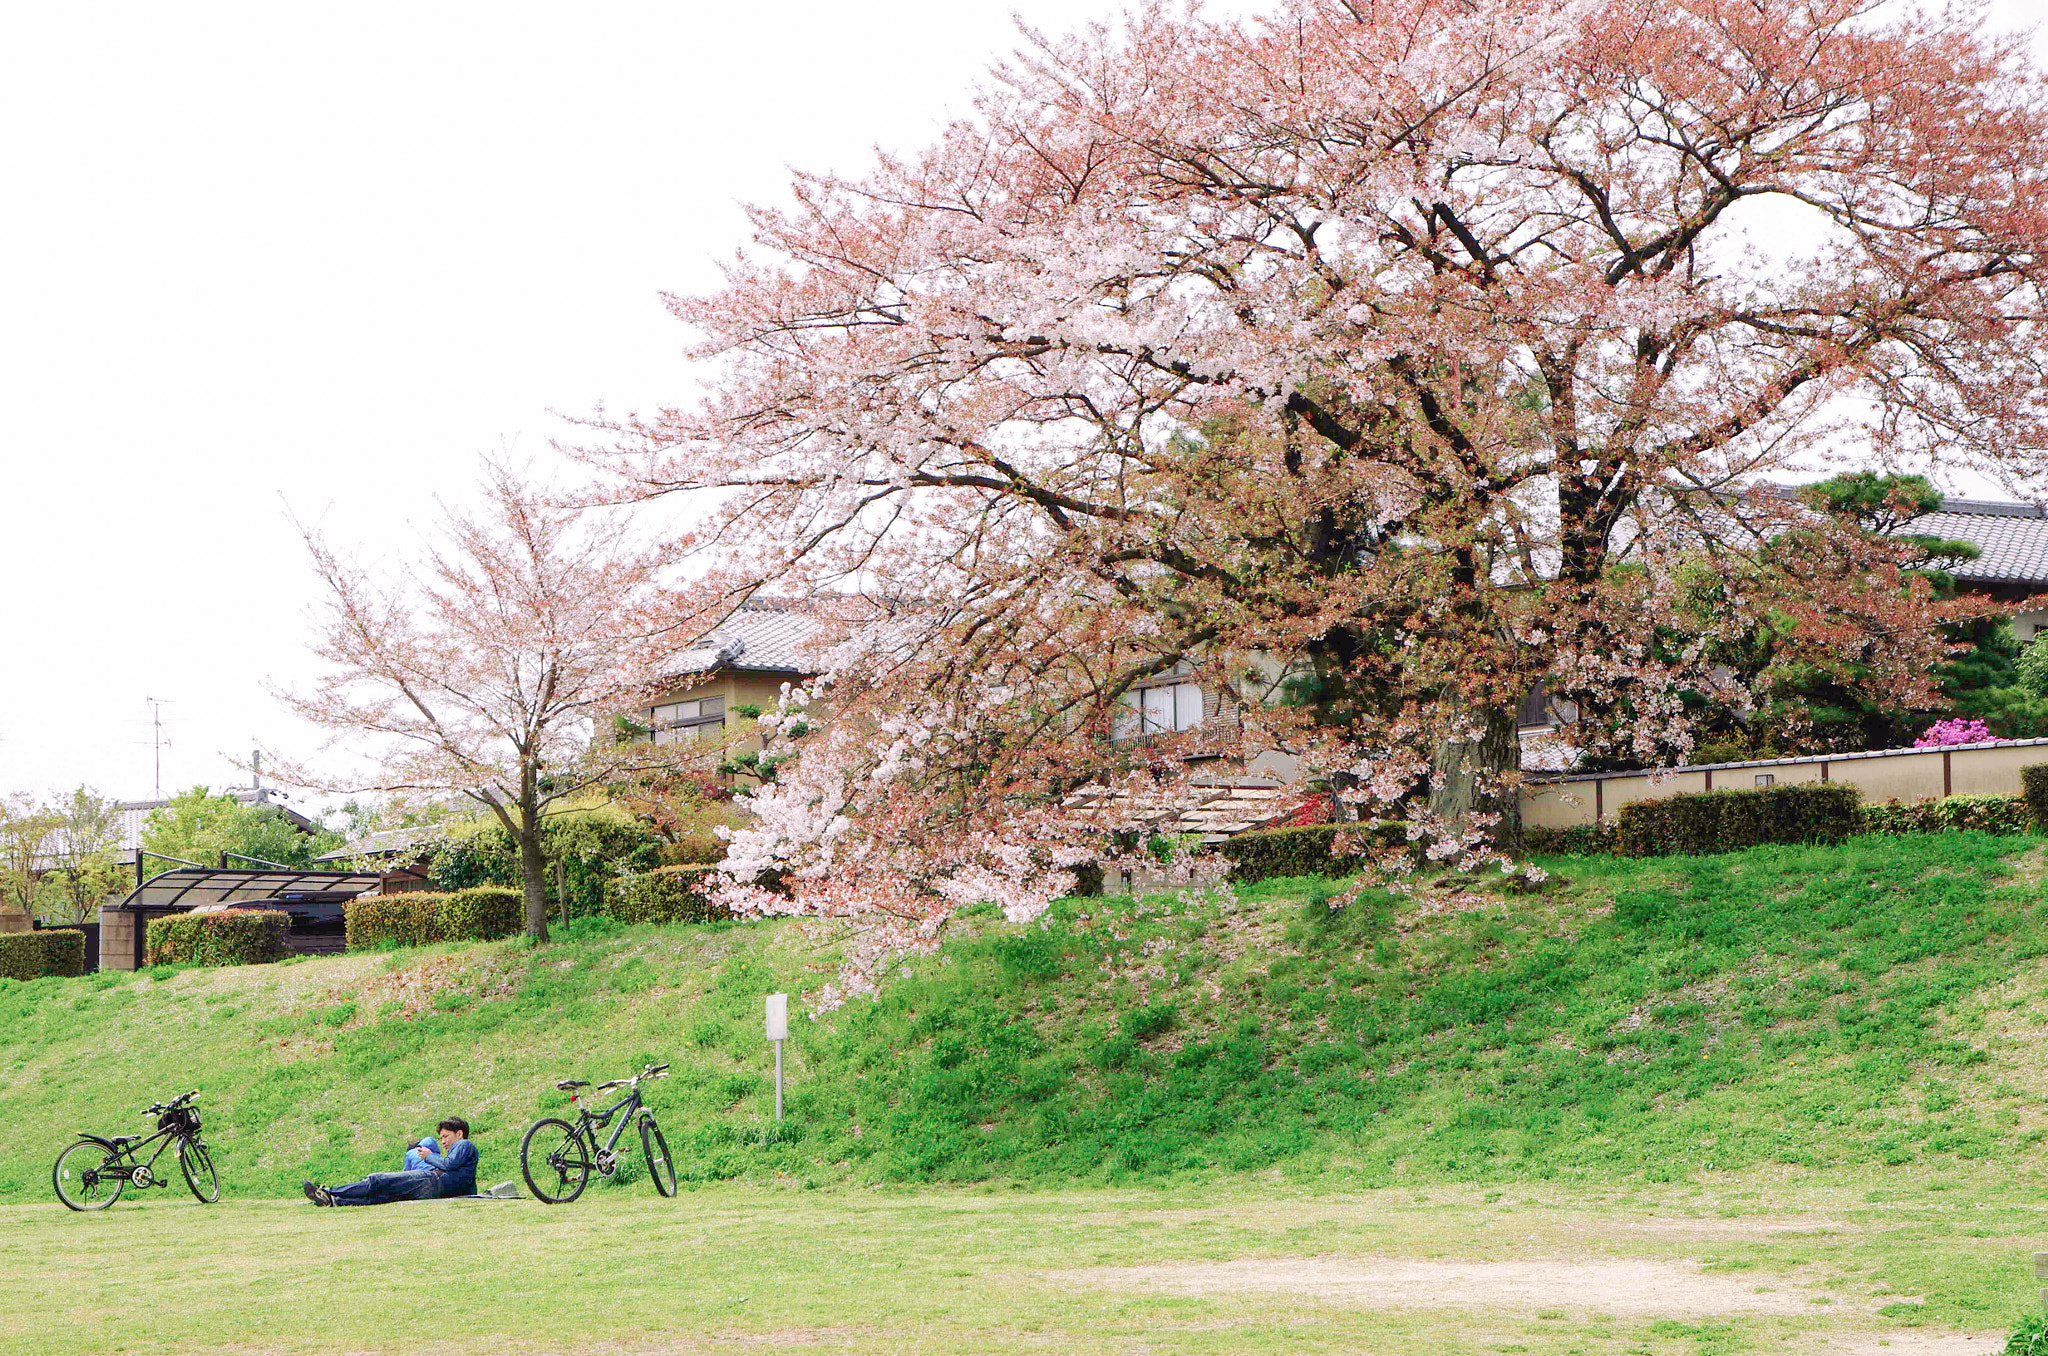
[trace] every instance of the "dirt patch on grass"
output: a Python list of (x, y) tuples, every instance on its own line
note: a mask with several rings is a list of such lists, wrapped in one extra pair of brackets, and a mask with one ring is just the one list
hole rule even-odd
[(1078, 1269), (1049, 1273), (1047, 1278), (1069, 1285), (1183, 1295), (1252, 1294), (1288, 1295), (1362, 1307), (1392, 1309), (1456, 1309), (1557, 1310), (1638, 1316), (1699, 1317), (1721, 1314), (1815, 1314), (1829, 1298), (1791, 1278), (1748, 1273), (1740, 1277), (1703, 1273), (1696, 1263), (1672, 1263), (1633, 1259), (1586, 1261), (1443, 1262), (1382, 1258), (1283, 1258)]
[(1926, 1333), (1905, 1331), (1865, 1334), (1830, 1342), (1826, 1349), (1841, 1356), (1992, 1356), (2003, 1351), (2006, 1336), (2001, 1333), (1965, 1334), (1955, 1333)]
[(1862, 1232), (1860, 1226), (1828, 1218), (1737, 1216), (1712, 1218), (1674, 1217), (1610, 1221), (1607, 1227), (1622, 1232), (1674, 1238), (1767, 1236), (1851, 1232)]

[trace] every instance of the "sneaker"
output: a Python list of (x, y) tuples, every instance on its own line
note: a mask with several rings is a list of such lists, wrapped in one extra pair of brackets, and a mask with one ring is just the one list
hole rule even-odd
[(310, 1180), (302, 1180), (302, 1190), (307, 1199), (317, 1205), (322, 1204), (321, 1197), (324, 1189)]
[(329, 1190), (323, 1186), (315, 1186), (315, 1201), (318, 1206), (335, 1207), (337, 1203)]

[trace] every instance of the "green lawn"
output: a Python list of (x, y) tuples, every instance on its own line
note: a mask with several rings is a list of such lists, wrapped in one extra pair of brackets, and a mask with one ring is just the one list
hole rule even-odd
[[(881, 999), (792, 1025), (788, 1121), (774, 1122), (760, 996), (815, 988), (835, 971), (833, 945), (788, 923), (628, 929), (588, 923), (557, 943), (433, 947), (255, 967), (0, 984), (0, 1351), (585, 1351), (814, 1350), (936, 1352), (1832, 1352), (1972, 1356), (2035, 1301), (2026, 1254), (2048, 1246), (2040, 1145), (2048, 1135), (2048, 925), (2039, 840), (1955, 833), (1650, 861), (1559, 859), (1544, 893), (1506, 896), (1451, 883), (1331, 910), (1336, 881), (1266, 881), (1233, 903), (1081, 898), (1022, 930), (985, 915), (891, 981)], [(317, 1211), (295, 1196), (301, 1176), (334, 1182), (397, 1164), (404, 1142), (454, 1111), (476, 1124), (486, 1183), (515, 1177), (520, 1132), (563, 1101), (555, 1077), (609, 1078), (655, 1058), (676, 1066), (651, 1092), (687, 1186), (674, 1202), (629, 1179), (553, 1211), (525, 1201)], [(76, 1130), (141, 1130), (140, 1105), (197, 1086), (228, 1199), (208, 1209), (165, 1190), (83, 1217), (50, 1204), (49, 1163)]]
[[(2005, 1327), (2034, 1300), (2027, 1255), (2048, 1245), (2037, 1189), (1950, 1188), (1902, 1174), (1875, 1188), (1814, 1181), (1602, 1192), (1448, 1189), (1322, 1194), (1266, 1191), (1248, 1183), (1200, 1191), (809, 1191), (722, 1184), (662, 1202), (644, 1188), (552, 1209), (533, 1203), (435, 1202), (333, 1212), (284, 1201), (234, 1201), (210, 1208), (163, 1194), (88, 1217), (41, 1205), (0, 1207), (0, 1352), (51, 1356), (111, 1352), (545, 1352), (802, 1351), (916, 1353), (1432, 1353), (1871, 1353)], [(1996, 1340), (1931, 1348), (1945, 1356), (1996, 1349)]]

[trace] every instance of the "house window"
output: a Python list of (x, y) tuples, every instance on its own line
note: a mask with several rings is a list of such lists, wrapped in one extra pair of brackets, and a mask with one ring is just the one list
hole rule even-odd
[(652, 708), (650, 722), (653, 732), (653, 742), (658, 745), (689, 743), (718, 738), (725, 724), (722, 697), (710, 697), (659, 705)]
[(1181, 681), (1137, 688), (1124, 694), (1114, 718), (1112, 738), (1122, 740), (1156, 734), (1190, 730), (1202, 724), (1204, 703), (1201, 688), (1193, 682)]

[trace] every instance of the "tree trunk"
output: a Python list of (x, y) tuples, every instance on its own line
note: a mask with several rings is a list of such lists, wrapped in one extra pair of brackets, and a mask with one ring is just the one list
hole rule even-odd
[(525, 933), (539, 943), (548, 941), (547, 862), (542, 850), (540, 829), (537, 816), (523, 817), (521, 830), (517, 835), (523, 887)]
[(1497, 814), (1499, 819), (1488, 832), (1497, 850), (1514, 857), (1523, 846), (1518, 788), (1502, 788), (1501, 776), (1519, 768), (1519, 743), (1512, 711), (1486, 710), (1482, 732), (1477, 739), (1441, 741), (1433, 752), (1430, 805), (1432, 812), (1447, 822), (1454, 836), (1466, 832), (1474, 814)]

